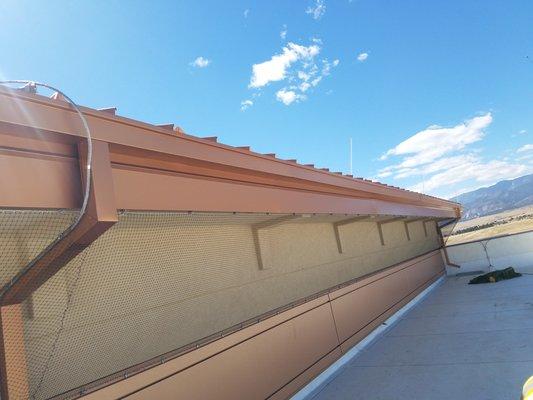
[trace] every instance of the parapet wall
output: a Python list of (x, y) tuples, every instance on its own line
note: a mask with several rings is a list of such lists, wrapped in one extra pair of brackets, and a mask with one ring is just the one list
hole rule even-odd
[(533, 231), (494, 237), (472, 242), (455, 244), (447, 247), (448, 255), (451, 262), (460, 265), (460, 268), (449, 267), (447, 270), (448, 275), (454, 275), (460, 273), (489, 270), (489, 262), (492, 266), (492, 270), (510, 267), (514, 267), (517, 271), (528, 272), (533, 272)]

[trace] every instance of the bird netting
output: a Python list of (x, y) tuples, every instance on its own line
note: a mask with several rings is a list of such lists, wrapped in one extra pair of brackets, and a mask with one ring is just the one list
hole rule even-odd
[[(373, 272), (438, 248), (440, 244), (434, 221), (415, 221), (409, 224), (407, 239), (403, 220), (381, 226), (384, 241), (382, 245), (375, 220), (364, 220), (338, 226), (336, 237), (334, 223), (350, 217), (345, 215), (300, 215), (252, 213), (207, 213), (122, 211), (116, 224), (68, 263), (22, 303), (22, 339), (11, 344), (20, 348), (27, 371), (17, 375), (15, 385), (31, 399), (73, 398), (103, 383), (112, 381), (161, 362), (267, 316), (273, 311)], [(74, 211), (41, 211), (1, 210), (0, 215), (2, 283), (6, 284), (78, 216)]]

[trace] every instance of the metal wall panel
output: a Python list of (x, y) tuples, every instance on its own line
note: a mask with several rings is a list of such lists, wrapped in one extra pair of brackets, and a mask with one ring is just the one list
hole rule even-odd
[(383, 277), (361, 287), (357, 287), (346, 293), (350, 288), (345, 288), (343, 295), (332, 299), (331, 303), (341, 343), (347, 340), (365, 327), (397, 303), (421, 286), (427, 283), (431, 278), (444, 269), (442, 260), (438, 252), (434, 252), (429, 255), (420, 257), (417, 262), (400, 264), (394, 273), (388, 275), (386, 270), (377, 274), (374, 278)]
[(199, 349), (162, 365), (105, 388), (86, 396), (84, 400), (96, 400), (123, 397), (133, 400), (158, 398), (163, 399), (286, 399), (311, 380), (429, 285), (443, 273), (443, 263), (438, 250), (424, 255), (363, 278), (354, 283), (334, 291), (327, 295), (282, 313), (260, 323), (272, 325), (251, 326), (209, 345), (212, 349)]
[(326, 355), (338, 345), (334, 324), (329, 304), (325, 304), (267, 331), (180, 373), (172, 376), (126, 398), (133, 400), (148, 399), (187, 399), (191, 400), (220, 399), (265, 399)]

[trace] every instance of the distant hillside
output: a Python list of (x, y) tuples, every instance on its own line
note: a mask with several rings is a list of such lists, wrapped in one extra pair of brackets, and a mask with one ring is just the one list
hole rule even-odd
[(533, 174), (510, 180), (501, 181), (492, 186), (465, 193), (450, 199), (462, 204), (464, 208), (463, 219), (470, 219), (482, 216), (533, 204)]

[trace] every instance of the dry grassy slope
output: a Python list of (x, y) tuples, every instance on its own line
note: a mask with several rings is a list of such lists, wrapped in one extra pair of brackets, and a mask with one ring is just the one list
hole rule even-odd
[[(447, 240), (447, 244), (471, 241), (487, 238), (499, 235), (515, 233), (533, 230), (533, 205), (490, 215), (459, 222), (454, 229), (454, 233), (471, 227), (480, 226), (494, 222), (499, 223), (493, 226), (468, 232), (453, 235)], [(521, 216), (523, 219), (516, 218)]]

